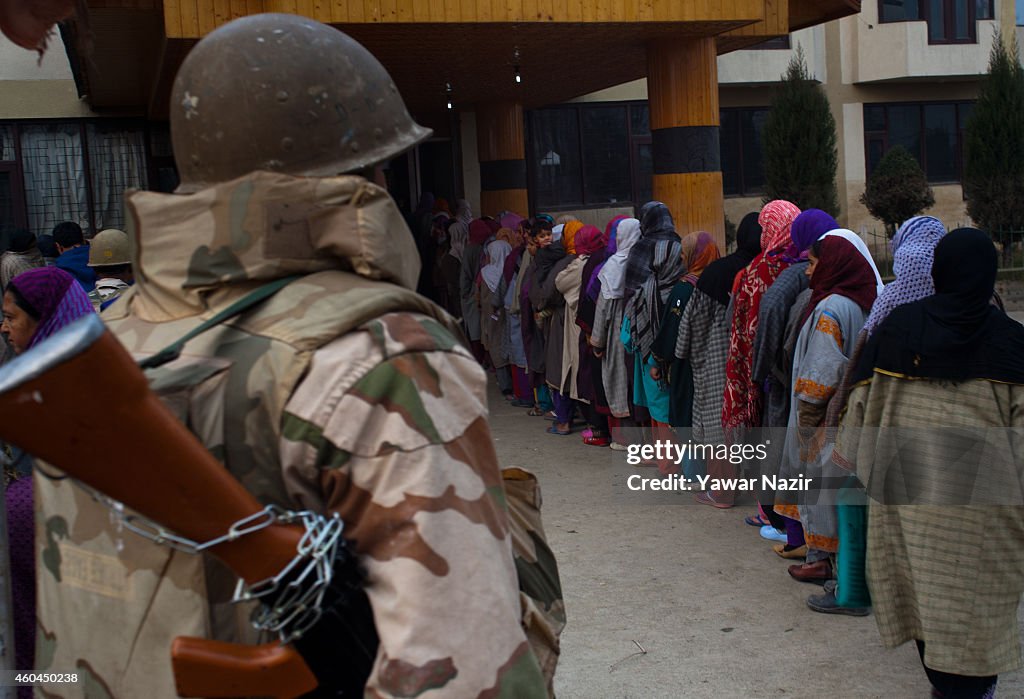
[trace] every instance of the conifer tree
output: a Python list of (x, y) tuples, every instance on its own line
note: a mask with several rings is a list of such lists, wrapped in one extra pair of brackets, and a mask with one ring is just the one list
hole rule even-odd
[(807, 67), (802, 48), (798, 47), (796, 54), (787, 67), (762, 134), (766, 188), (765, 201), (784, 199), (792, 202), (802, 209), (819, 208), (835, 216), (839, 214), (839, 201), (836, 180), (838, 158), (836, 124), (823, 89), (812, 78)]
[(969, 215), (977, 225), (990, 233), (995, 241), (1003, 244), (1004, 260), (1012, 256), (1010, 233), (1024, 230), (1024, 71), (1019, 60), (1016, 39), (1012, 39), (1009, 46), (997, 34), (990, 54), (989, 72), (980, 89), (978, 99), (966, 126), (963, 186)]
[(868, 209), (871, 215), (883, 222), (889, 239), (894, 236), (897, 226), (934, 204), (934, 197), (925, 174), (916, 159), (902, 146), (897, 145), (886, 152), (868, 179), (866, 189), (860, 200)]

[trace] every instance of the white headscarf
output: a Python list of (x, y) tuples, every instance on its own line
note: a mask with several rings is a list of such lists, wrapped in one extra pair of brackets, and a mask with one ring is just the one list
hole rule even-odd
[(457, 221), (448, 228), (448, 234), (450, 241), (450, 248), (448, 254), (454, 257), (461, 262), (464, 250), (468, 240), (468, 225), (460, 221)]
[(512, 249), (508, 243), (502, 240), (495, 240), (488, 244), (486, 251), (490, 262), (482, 268), (481, 275), (484, 281), (492, 292), (496, 292), (503, 275), (505, 261)]
[(616, 229), (616, 252), (605, 263), (598, 276), (601, 283), (601, 295), (606, 299), (615, 299), (624, 297), (625, 275), (625, 266), (631, 249), (641, 236), (639, 219), (629, 218), (620, 221)]
[(876, 278), (877, 293), (881, 294), (884, 287), (880, 274), (874, 262), (869, 250), (861, 237), (852, 231), (847, 229), (837, 229), (826, 233), (821, 237), (834, 236), (843, 238), (855, 246), (869, 264)]
[(466, 199), (458, 199), (456, 211), (454, 217), (468, 227), (469, 223), (473, 220), (473, 217), (470, 205)]
[(552, 243), (561, 240), (563, 231), (565, 224), (557, 224), (552, 229)]

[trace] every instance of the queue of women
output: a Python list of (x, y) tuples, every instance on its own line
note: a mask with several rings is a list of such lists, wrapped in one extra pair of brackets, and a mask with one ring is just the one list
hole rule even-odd
[[(617, 216), (603, 228), (541, 214), (528, 220), (510, 212), (473, 220), (464, 201), (456, 215), (426, 208), (421, 219), (435, 247), (424, 290), (460, 318), (479, 361), (494, 372), (505, 399), (551, 421), (544, 428), (556, 438), (579, 433), (585, 445), (623, 450), (638, 440), (690, 439), (701, 443), (738, 444), (767, 427), (784, 430), (769, 452), (768, 469), (785, 478), (799, 476), (824, 484), (814, 495), (761, 491), (747, 523), (758, 526), (796, 581), (824, 586), (807, 600), (812, 611), (876, 617), (883, 640), (889, 647), (915, 640), (935, 697), (992, 697), (998, 675), (1021, 665), (1016, 609), (1024, 586), (1024, 432), (1024, 328), (998, 308), (994, 288), (998, 253), (987, 234), (967, 227), (948, 232), (938, 219), (923, 215), (904, 222), (892, 242), (895, 280), (884, 283), (865, 243), (826, 213), (776, 199), (741, 220), (733, 253), (724, 256), (709, 233), (677, 234), (670, 211), (660, 202), (647, 203), (636, 218)], [(963, 429), (1009, 428), (985, 452), (1004, 455), (1015, 486), (998, 505), (978, 505), (963, 496), (965, 470), (979, 483), (986, 464), (959, 469), (965, 453), (941, 438), (900, 446), (893, 435), (900, 429), (935, 429), (948, 424)], [(645, 463), (666, 472), (707, 473), (721, 483), (738, 472), (728, 460)], [(696, 493), (696, 502), (723, 509), (735, 506), (736, 492), (719, 489)], [(901, 497), (891, 497), (894, 479), (899, 481)]]

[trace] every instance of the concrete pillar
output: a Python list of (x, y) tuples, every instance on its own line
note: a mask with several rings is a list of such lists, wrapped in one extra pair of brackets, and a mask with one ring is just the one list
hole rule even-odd
[(679, 235), (702, 230), (712, 233), (724, 253), (725, 244), (723, 191), (720, 157), (719, 124), (719, 107), (716, 40), (710, 37), (661, 40), (647, 45), (648, 86), (653, 159), (653, 196), (670, 207)]
[(525, 217), (529, 217), (523, 112), (521, 104), (514, 102), (496, 102), (477, 105), (476, 122), (481, 191), (480, 198), (481, 215), (494, 216), (505, 209)]

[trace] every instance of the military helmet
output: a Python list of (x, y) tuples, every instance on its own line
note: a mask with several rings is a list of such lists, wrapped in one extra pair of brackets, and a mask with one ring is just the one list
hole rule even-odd
[(355, 172), (388, 160), (427, 138), (432, 132), (414, 122), (387, 71), (369, 51), (343, 32), (311, 19), (285, 14), (258, 14), (234, 20), (207, 35), (189, 53), (176, 76), (171, 97), (170, 118), (174, 154), (181, 181), (179, 192), (190, 192), (258, 170), (270, 170), (299, 175), (324, 176)]
[(90, 243), (88, 265), (90, 267), (101, 267), (131, 264), (128, 235), (124, 231), (112, 228), (101, 231), (94, 236)]

